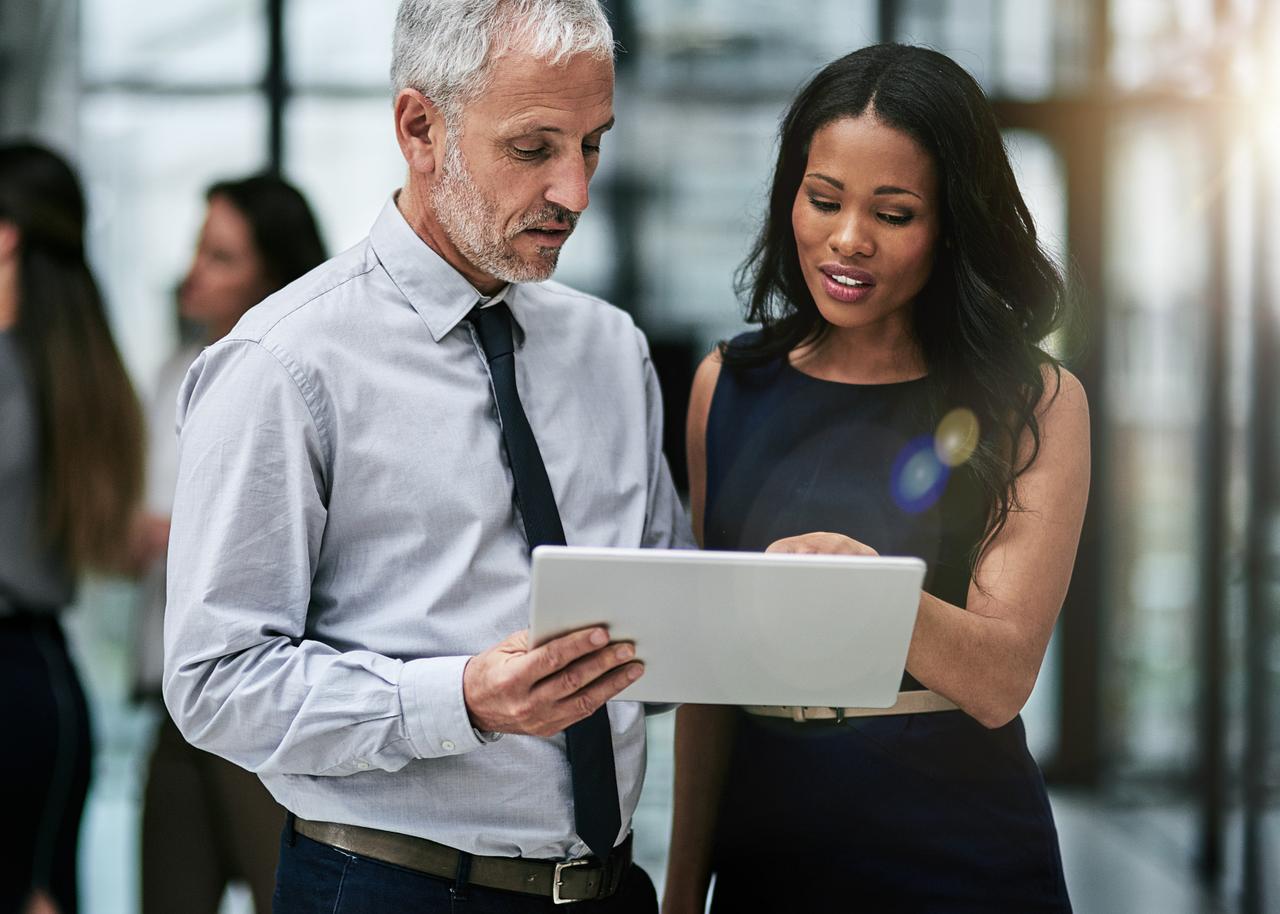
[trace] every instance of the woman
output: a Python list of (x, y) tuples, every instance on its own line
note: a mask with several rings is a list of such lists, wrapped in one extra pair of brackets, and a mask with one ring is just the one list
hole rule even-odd
[[(251, 306), (324, 261), (325, 253), (312, 212), (302, 195), (288, 183), (269, 175), (216, 183), (207, 191), (207, 212), (193, 261), (179, 291), (181, 316), (199, 331), (199, 344), (180, 348), (161, 370), (151, 413), (148, 458), (147, 510), (143, 550), (151, 552), (138, 637), (138, 692), (160, 700), (166, 555), (177, 468), (174, 410), (181, 381), (200, 348), (224, 337)], [(216, 912), (229, 880), (243, 880), (249, 885), (258, 914), (270, 911), (278, 842), (285, 815), (254, 774), (187, 744), (167, 715), (163, 715), (144, 794), (142, 899), (144, 912)]]
[(85, 203), (79, 183), (68, 165), (47, 149), (21, 144), (0, 146), (0, 665), (0, 706), (10, 747), (0, 760), (0, 802), (11, 849), (0, 872), (0, 911), (76, 911), (76, 857), (79, 825), (89, 779), (91, 749), (86, 700), (67, 651), (59, 621), (61, 610), (74, 601), (77, 574), (89, 568), (120, 569), (127, 559), (120, 550), (141, 489), (142, 421), (138, 404), (112, 339), (99, 291), (86, 262), (84, 247)]
[(714, 870), (714, 911), (1069, 911), (1056, 834), (1040, 772), (1027, 752), (1019, 711), (1031, 691), (1071, 574), (1090, 478), (1087, 404), (1079, 383), (1040, 347), (1064, 314), (1063, 280), (1037, 244), (1033, 222), (1016, 186), (990, 106), (975, 81), (946, 56), (920, 48), (884, 45), (862, 49), (825, 67), (801, 92), (785, 118), (765, 224), (740, 276), (750, 319), (762, 328), (723, 345), (699, 367), (690, 401), (688, 444), (694, 528), (706, 548), (922, 556), (929, 565), (898, 704), (887, 711), (805, 709), (797, 722), (792, 709), (685, 707), (677, 717), (675, 810), (665, 911), (699, 911)]

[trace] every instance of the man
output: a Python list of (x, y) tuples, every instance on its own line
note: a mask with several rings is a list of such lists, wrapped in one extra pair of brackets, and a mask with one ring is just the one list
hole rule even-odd
[(540, 543), (662, 547), (684, 543), (684, 519), (661, 450), (661, 405), (644, 338), (623, 312), (547, 280), (587, 200), (602, 137), (612, 124), (613, 39), (596, 0), (404, 0), (398, 13), (393, 67), (396, 135), (409, 168), (406, 184), (379, 215), (367, 240), (263, 302), (193, 365), (179, 400), (180, 468), (170, 553), (164, 699), (187, 740), (254, 770), (292, 815), (281, 842), (276, 911), (345, 910), (542, 910), (554, 901), (586, 899), (579, 910), (654, 911), (653, 886), (630, 861), (629, 824), (644, 774), (644, 707), (634, 703), (604, 704), (643, 672), (626, 645), (610, 644), (600, 628), (578, 632), (531, 650), (520, 630), (528, 620), (529, 548)]

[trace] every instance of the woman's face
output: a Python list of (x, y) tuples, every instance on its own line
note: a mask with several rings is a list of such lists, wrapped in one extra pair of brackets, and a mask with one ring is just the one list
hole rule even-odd
[(246, 311), (272, 291), (263, 262), (256, 249), (249, 222), (231, 202), (222, 196), (215, 195), (210, 200), (193, 261), (180, 289), (180, 303), (182, 316), (205, 327), (211, 340), (226, 334)]
[(881, 123), (872, 113), (834, 121), (814, 133), (803, 179), (793, 204), (792, 221), (800, 265), (807, 285), (821, 315), (834, 327), (853, 329), (909, 319), (908, 307), (929, 278), (939, 234), (938, 189), (935, 168), (928, 154), (909, 135)]

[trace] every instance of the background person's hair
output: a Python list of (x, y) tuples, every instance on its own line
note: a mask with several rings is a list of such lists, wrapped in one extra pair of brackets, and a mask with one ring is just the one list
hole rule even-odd
[(241, 179), (218, 181), (205, 192), (207, 201), (219, 196), (231, 203), (250, 225), (254, 246), (263, 264), (273, 290), (281, 288), (316, 267), (326, 259), (325, 250), (313, 212), (302, 194), (288, 182), (271, 175), (257, 175)]
[(484, 91), (494, 59), (515, 46), (555, 65), (579, 53), (612, 61), (615, 47), (611, 26), (598, 0), (401, 0), (395, 24), (391, 76), (393, 94), (410, 87), (422, 93), (439, 108), (450, 125), (457, 125), (462, 106)]
[[(910, 136), (930, 155), (938, 173), (940, 228), (931, 276), (913, 304), (911, 328), (927, 366), (935, 422), (950, 408), (963, 405), (977, 414), (982, 438), (969, 462), (989, 508), (987, 527), (971, 558), (975, 561), (1017, 507), (1016, 482), (1038, 455), (1041, 431), (1034, 411), (1045, 391), (1044, 366), (1060, 367), (1041, 344), (1065, 319), (1068, 301), (1062, 274), (1039, 245), (1032, 217), (1018, 189), (991, 106), (977, 82), (948, 56), (923, 48), (884, 43), (864, 48), (830, 63), (802, 89), (781, 122), (779, 150), (764, 223), (737, 276), (736, 287), (746, 306), (747, 321), (763, 325), (754, 345), (720, 345), (726, 368), (756, 366), (783, 356), (803, 343), (820, 341), (830, 328), (817, 308), (802, 274), (792, 223), (792, 209), (806, 169), (811, 139), (819, 129), (837, 120), (872, 113), (881, 122)], [(1019, 464), (1013, 449), (1028, 429), (1034, 445), (1027, 459)]]
[(86, 262), (83, 242), (85, 205), (81, 187), (70, 167), (51, 151), (31, 144), (0, 145), (0, 219), (13, 223), (19, 231), (18, 313), (13, 332), (31, 383), (36, 404), (41, 474), (40, 500), (43, 532), (76, 572), (88, 567), (114, 567), (124, 558), (128, 530), (141, 495), (143, 423), (140, 408), (111, 335), (99, 290)]

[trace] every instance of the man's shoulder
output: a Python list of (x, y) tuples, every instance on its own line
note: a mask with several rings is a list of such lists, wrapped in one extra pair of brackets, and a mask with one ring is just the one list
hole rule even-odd
[(632, 344), (638, 338), (643, 340), (643, 335), (629, 313), (602, 298), (555, 281), (546, 281), (526, 287), (529, 302), (536, 311), (539, 321), (555, 324), (568, 324), (588, 331), (585, 335), (600, 343), (612, 337)]
[(331, 258), (266, 298), (247, 312), (225, 339), (229, 342), (244, 341), (265, 344), (270, 339), (285, 341), (299, 334), (304, 334), (326, 320), (333, 305), (340, 304), (360, 281), (378, 268), (378, 263), (367, 238), (353, 247)]

